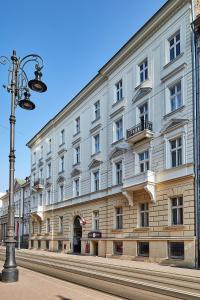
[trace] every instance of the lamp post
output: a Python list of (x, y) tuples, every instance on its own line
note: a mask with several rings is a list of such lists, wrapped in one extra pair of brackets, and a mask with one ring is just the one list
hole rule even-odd
[[(8, 63), (9, 66), (8, 71), (8, 85), (4, 86), (11, 95), (11, 103), (10, 126), (10, 141), (9, 164), (9, 195), (8, 218), (7, 235), (5, 243), (6, 243), (6, 256), (4, 265), (4, 269), (2, 271), (2, 282), (13, 282), (18, 281), (18, 271), (15, 258), (15, 246), (16, 242), (14, 238), (14, 225), (15, 219), (14, 196), (14, 177), (15, 155), (14, 143), (15, 141), (15, 110), (18, 105), (22, 108), (28, 110), (32, 110), (35, 108), (35, 104), (30, 101), (30, 95), (29, 88), (34, 91), (42, 93), (46, 91), (47, 89), (46, 85), (41, 81), (43, 62), (42, 58), (36, 54), (31, 54), (26, 56), (21, 59), (16, 56), (16, 51), (14, 50), (10, 61), (7, 57), (3, 56), (0, 57), (0, 64), (5, 65)], [(35, 79), (29, 81), (25, 71), (25, 65), (30, 62), (35, 62)]]

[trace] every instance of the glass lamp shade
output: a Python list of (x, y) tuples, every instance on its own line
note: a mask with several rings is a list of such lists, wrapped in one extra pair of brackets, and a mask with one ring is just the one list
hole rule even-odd
[(27, 110), (31, 110), (35, 109), (35, 104), (31, 101), (30, 100), (30, 94), (27, 92), (25, 92), (24, 95), (25, 95), (25, 99), (19, 101), (19, 106), (24, 109)]
[(33, 90), (34, 91), (42, 93), (46, 91), (47, 89), (47, 87), (44, 82), (41, 81), (42, 74), (40, 70), (36, 70), (35, 73), (35, 79), (29, 81), (28, 84), (29, 88)]

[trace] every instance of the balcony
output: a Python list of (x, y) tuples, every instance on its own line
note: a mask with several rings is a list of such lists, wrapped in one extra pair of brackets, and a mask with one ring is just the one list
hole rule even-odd
[(140, 174), (134, 175), (125, 179), (124, 181), (123, 188), (123, 193), (127, 198), (129, 202), (130, 206), (131, 204), (132, 206), (134, 201), (133, 192), (137, 191), (144, 190), (149, 194), (150, 199), (152, 203), (155, 203), (156, 199), (156, 178), (155, 173), (149, 170), (145, 172)]
[(37, 191), (39, 191), (43, 189), (44, 189), (44, 179), (42, 178), (38, 178), (40, 179), (35, 180), (33, 184), (33, 189)]
[(44, 220), (43, 219), (43, 213), (44, 211), (43, 206), (32, 206), (31, 209), (31, 216), (37, 220), (38, 221)]
[(144, 139), (151, 139), (153, 137), (153, 133), (152, 129), (153, 125), (152, 122), (148, 121), (144, 122), (142, 122), (135, 126), (127, 130), (127, 141), (133, 143), (135, 143)]

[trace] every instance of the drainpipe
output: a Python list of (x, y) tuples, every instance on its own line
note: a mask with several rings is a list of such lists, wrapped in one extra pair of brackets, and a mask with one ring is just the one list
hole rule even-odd
[(193, 29), (192, 38), (192, 58), (193, 80), (193, 121), (194, 135), (193, 140), (194, 162), (194, 169), (195, 177), (194, 181), (195, 187), (195, 225), (196, 247), (195, 251), (196, 261), (196, 268), (198, 268), (200, 264), (200, 202), (200, 184), (199, 186), (200, 178), (200, 156), (199, 158), (200, 152), (200, 132), (199, 128), (200, 124), (199, 119), (199, 63), (200, 55), (198, 45), (198, 35), (195, 30), (194, 22), (196, 18), (195, 11), (195, 4), (196, 0), (191, 0), (192, 8), (192, 31)]

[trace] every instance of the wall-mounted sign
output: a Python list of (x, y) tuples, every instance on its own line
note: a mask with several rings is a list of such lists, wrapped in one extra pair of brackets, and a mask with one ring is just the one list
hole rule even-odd
[(88, 233), (88, 238), (101, 238), (102, 237), (102, 233), (98, 231), (92, 231)]

